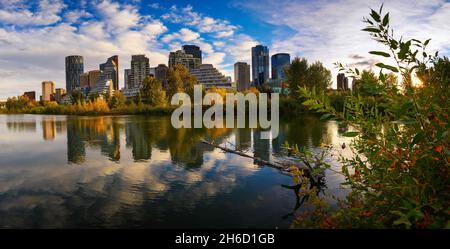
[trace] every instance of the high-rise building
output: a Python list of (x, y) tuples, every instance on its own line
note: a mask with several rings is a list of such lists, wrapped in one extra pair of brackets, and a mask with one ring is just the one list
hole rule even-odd
[(92, 70), (88, 72), (89, 76), (89, 87), (92, 88), (96, 85), (100, 78), (101, 72), (100, 70)]
[(82, 73), (80, 76), (80, 86), (78, 87), (82, 88), (90, 86), (89, 85), (89, 73), (85, 72), (87, 73)]
[(202, 51), (201, 51), (199, 46), (193, 45), (183, 45), (182, 48), (186, 54), (190, 54), (193, 55), (194, 58), (199, 58), (200, 60), (200, 64), (202, 64)]
[(252, 47), (252, 71), (253, 85), (259, 88), (261, 88), (264, 84), (268, 82), (269, 76), (269, 50), (267, 46), (260, 45), (256, 45), (258, 46)]
[(166, 88), (167, 86), (167, 75), (168, 67), (164, 64), (159, 64), (155, 69), (155, 78), (161, 81), (162, 83), (163, 88)]
[(29, 92), (24, 92), (23, 96), (24, 95), (25, 96), (30, 100), (35, 101), (36, 99), (36, 95), (35, 91), (27, 91)]
[(202, 84), (205, 89), (208, 89), (214, 86), (216, 87), (223, 88), (231, 88), (231, 80), (230, 78), (225, 76), (215, 68), (214, 68), (212, 64), (203, 64), (198, 67), (199, 68), (193, 69), (189, 72), (197, 78), (199, 83)]
[(285, 79), (285, 68), (287, 68), (290, 64), (290, 55), (286, 53), (279, 53), (271, 56), (271, 65), (272, 69), (271, 71), (272, 75), (272, 79)]
[(194, 57), (192, 54), (188, 54), (183, 50), (178, 50), (175, 52), (170, 52), (169, 56), (169, 60), (168, 63), (169, 67), (173, 67), (178, 64), (182, 64), (183, 65), (189, 70), (191, 70), (197, 68), (201, 65), (201, 58)]
[(250, 88), (250, 65), (244, 62), (236, 62), (234, 65), (234, 78), (236, 83), (236, 87), (237, 91), (244, 91)]
[(126, 89), (130, 88), (130, 81), (131, 73), (131, 69), (124, 69), (124, 85), (125, 89)]
[(55, 85), (53, 81), (43, 81), (42, 84), (42, 100), (45, 101), (51, 101), (52, 99), (52, 95), (54, 94), (55, 90)]
[(55, 101), (60, 102), (61, 102), (63, 97), (64, 97), (65, 93), (65, 89), (63, 88), (56, 88), (55, 91), (55, 95), (54, 93), (55, 99)]
[(66, 89), (69, 94), (71, 94), (74, 89), (80, 87), (80, 75), (84, 73), (84, 61), (82, 56), (77, 55), (73, 55), (71, 56), (67, 56), (65, 59), (65, 63), (66, 85)]
[(129, 79), (130, 88), (140, 88), (144, 79), (148, 76), (150, 75), (150, 67), (149, 58), (148, 58), (144, 55), (132, 55), (131, 66), (131, 76), (130, 74), (128, 81)]
[(339, 73), (337, 76), (337, 89), (340, 90), (346, 91), (349, 90), (348, 83), (348, 77), (346, 77), (344, 73)]
[(119, 56), (115, 55), (107, 59), (107, 61), (99, 66), (100, 68), (101, 73), (100, 77), (103, 79), (111, 79), (113, 83), (112, 88), (113, 86), (113, 90), (118, 90), (119, 80), (118, 72), (119, 68), (118, 61), (118, 57)]

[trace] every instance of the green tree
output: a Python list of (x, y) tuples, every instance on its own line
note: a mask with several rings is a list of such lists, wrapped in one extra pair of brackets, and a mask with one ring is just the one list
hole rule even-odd
[(379, 95), (382, 90), (382, 86), (378, 78), (373, 71), (364, 70), (361, 74), (360, 77), (354, 79), (353, 84), (355, 85), (354, 87), (355, 93), (360, 95), (363, 96), (370, 96)]
[(112, 108), (116, 108), (125, 105), (125, 104), (127, 100), (123, 93), (119, 91), (115, 91), (115, 92), (109, 102), (109, 107)]
[(84, 102), (84, 95), (81, 91), (77, 90), (74, 90), (71, 95), (71, 103), (74, 104), (82, 104), (80, 103)]
[(141, 95), (147, 103), (148, 103), (153, 106), (165, 106), (167, 103), (166, 96), (166, 92), (163, 90), (161, 81), (160, 81), (154, 77), (146, 77), (143, 82), (143, 86), (141, 90)]
[(175, 94), (179, 92), (183, 92), (183, 82), (179, 74), (179, 72), (172, 67), (168, 69), (167, 76), (167, 93), (169, 98), (170, 98)]
[(287, 82), (291, 91), (291, 93), (294, 97), (298, 97), (299, 95), (297, 91), (300, 88), (298, 87), (302, 87), (306, 86), (306, 79), (308, 68), (308, 63), (306, 59), (304, 58), (300, 59), (299, 57), (296, 57), (292, 62), (290, 66), (285, 69), (286, 79), (287, 77)]
[(321, 62), (317, 61), (308, 67), (307, 74), (307, 78), (306, 83), (309, 88), (315, 87), (316, 89), (321, 91), (325, 90), (330, 87), (332, 82), (331, 77), (331, 72), (327, 69), (325, 68)]

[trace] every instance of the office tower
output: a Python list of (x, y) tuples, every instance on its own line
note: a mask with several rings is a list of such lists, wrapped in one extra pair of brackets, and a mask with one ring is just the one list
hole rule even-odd
[(29, 92), (24, 92), (23, 96), (25, 96), (30, 100), (35, 101), (36, 99), (36, 95), (35, 91), (27, 91)]
[(252, 69), (253, 85), (259, 88), (261, 88), (264, 84), (268, 82), (269, 76), (269, 50), (267, 46), (258, 45), (254, 47), (252, 47)]
[(290, 55), (286, 53), (280, 53), (273, 55), (271, 58), (271, 65), (272, 69), (271, 71), (272, 75), (272, 79), (279, 79), (283, 80), (286, 78), (285, 75), (285, 68), (287, 68), (290, 64)]
[(188, 54), (183, 50), (178, 50), (175, 52), (170, 52), (169, 57), (169, 61), (168, 63), (169, 67), (173, 67), (178, 64), (182, 64), (183, 65), (189, 70), (191, 70), (197, 68), (200, 64), (201, 66), (201, 59), (193, 56), (192, 54)]
[(96, 85), (99, 80), (101, 73), (101, 71), (99, 70), (92, 70), (88, 72), (89, 76), (89, 87), (92, 88)]
[(73, 55), (71, 56), (67, 56), (65, 59), (65, 63), (66, 85), (66, 89), (69, 95), (70, 94), (71, 94), (74, 89), (80, 87), (80, 75), (85, 72), (84, 71), (84, 61), (82, 56), (77, 55)]
[(125, 89), (129, 89), (130, 87), (130, 81), (131, 73), (131, 69), (124, 69), (124, 87)]
[(202, 51), (201, 51), (199, 46), (193, 45), (183, 45), (182, 47), (183, 51), (187, 54), (189, 54), (193, 55), (194, 58), (196, 58), (200, 59), (200, 64), (202, 64)]
[(52, 96), (55, 90), (54, 82), (52, 81), (43, 81), (42, 84), (42, 100), (45, 101), (50, 101), (52, 100)]
[(118, 90), (119, 81), (118, 72), (119, 68), (118, 61), (118, 57), (119, 56), (115, 55), (107, 59), (107, 61), (99, 66), (100, 68), (101, 73), (100, 78), (105, 79), (109, 79), (112, 81), (113, 85), (112, 84), (113, 90)]
[(236, 84), (237, 91), (244, 91), (250, 88), (250, 65), (244, 62), (236, 62), (234, 65), (234, 77)]
[(347, 76), (346, 78), (344, 73), (339, 73), (337, 76), (337, 88), (338, 90), (342, 90), (345, 91), (349, 89), (348, 86), (348, 78)]
[(55, 101), (60, 102), (61, 102), (62, 99), (65, 94), (65, 89), (61, 88), (56, 88), (55, 91)]
[(215, 68), (214, 68), (212, 64), (202, 64), (197, 68), (190, 71), (191, 75), (195, 76), (198, 80), (199, 83), (202, 84), (205, 89), (208, 89), (214, 86), (221, 88), (231, 88), (231, 80), (230, 78), (225, 76)]
[(128, 79), (129, 80), (130, 88), (140, 88), (144, 79), (148, 76), (150, 75), (150, 67), (149, 58), (148, 58), (144, 55), (132, 55), (131, 66), (131, 74)]
[(89, 73), (86, 72), (86, 73), (81, 74), (80, 77), (80, 88), (88, 87), (89, 85)]
[(168, 67), (164, 64), (159, 64), (155, 69), (155, 78), (161, 81), (162, 83), (163, 88), (166, 88), (167, 86), (167, 75)]

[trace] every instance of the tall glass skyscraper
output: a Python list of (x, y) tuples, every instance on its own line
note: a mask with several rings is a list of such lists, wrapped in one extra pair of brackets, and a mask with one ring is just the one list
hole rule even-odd
[(77, 55), (71, 55), (73, 56), (68, 56), (65, 58), (65, 62), (66, 84), (66, 90), (68, 94), (71, 94), (74, 89), (79, 87), (80, 85), (80, 75), (84, 73), (84, 61), (82, 56)]
[(256, 45), (258, 46), (252, 47), (252, 71), (253, 85), (257, 87), (261, 87), (266, 83), (268, 82), (269, 76), (269, 50), (267, 46), (260, 45)]
[(199, 46), (193, 45), (183, 45), (182, 48), (185, 52), (186, 54), (190, 54), (193, 55), (194, 58), (199, 58), (200, 60), (200, 64), (202, 64), (202, 51), (201, 51)]
[(285, 79), (285, 74), (284, 70), (286, 67), (290, 65), (290, 55), (286, 53), (280, 53), (273, 55), (271, 58), (271, 65), (272, 69), (271, 71), (272, 75), (272, 79)]

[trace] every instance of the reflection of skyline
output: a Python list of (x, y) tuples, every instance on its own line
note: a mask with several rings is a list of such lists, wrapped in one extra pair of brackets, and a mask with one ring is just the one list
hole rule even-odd
[[(279, 137), (272, 140), (257, 141), (261, 131), (248, 129), (175, 129), (171, 126), (170, 117), (122, 116), (110, 117), (52, 117), (36, 116), (34, 122), (39, 126), (56, 128), (56, 138), (46, 143), (45, 150), (34, 151), (45, 139), (38, 129), (35, 136), (28, 134), (22, 137), (9, 127), (3, 135), (10, 133), (16, 140), (6, 141), (6, 145), (14, 145), (27, 141), (22, 150), (32, 155), (27, 159), (16, 155), (14, 151), (0, 153), (4, 157), (13, 158), (0, 167), (0, 177), (7, 176), (0, 184), (0, 223), (20, 227), (31, 227), (134, 226), (151, 227), (180, 225), (189, 226), (194, 219), (197, 224), (244, 224), (255, 211), (255, 205), (264, 210), (273, 208), (283, 214), (289, 210), (294, 203), (287, 203), (282, 191), (277, 190), (284, 178), (255, 166), (253, 160), (220, 151), (198, 141), (203, 138), (218, 144), (233, 143), (250, 154), (254, 148), (257, 155), (273, 158), (271, 153), (277, 153), (275, 149), (286, 138), (291, 143), (315, 143), (312, 134), (297, 135), (301, 132), (308, 132), (312, 127), (299, 129), (296, 122), (282, 123)], [(321, 139), (327, 139), (329, 132), (337, 132), (337, 124), (323, 126)], [(235, 211), (242, 215), (239, 219), (222, 222), (216, 219), (230, 218)], [(66, 159), (69, 163), (82, 164), (82, 167), (64, 167)], [(224, 210), (219, 213), (204, 211), (209, 209)], [(0, 116), (0, 136), (3, 131), (2, 120)], [(66, 132), (67, 136), (58, 137), (59, 132)], [(63, 151), (67, 145), (67, 156)], [(316, 129), (318, 123), (312, 123)], [(33, 223), (31, 219), (40, 221)], [(271, 219), (277, 221), (279, 217)]]

